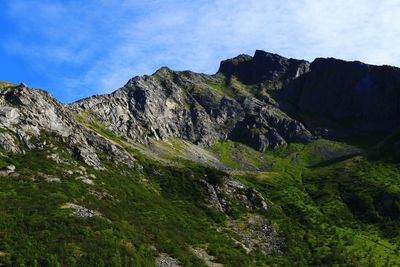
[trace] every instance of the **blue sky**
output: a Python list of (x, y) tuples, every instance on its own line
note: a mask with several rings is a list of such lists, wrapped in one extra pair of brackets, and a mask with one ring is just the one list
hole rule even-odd
[(252, 55), (257, 48), (290, 57), (312, 60), (316, 57), (334, 57), (350, 60), (359, 60), (375, 64), (387, 64), (400, 66), (400, 0), (298, 0), (294, 1), (272, 0), (221, 0), (217, 1), (153, 0), (132, 1), (126, 0), (71, 0), (67, 1), (47, 0), (0, 0), (0, 79), (17, 83), (24, 82), (33, 87), (46, 89), (62, 102), (68, 102), (94, 94), (108, 93), (124, 85), (127, 80), (136, 75), (150, 74), (163, 65), (176, 70), (192, 70), (198, 72), (215, 73), (221, 60), (245, 53)]

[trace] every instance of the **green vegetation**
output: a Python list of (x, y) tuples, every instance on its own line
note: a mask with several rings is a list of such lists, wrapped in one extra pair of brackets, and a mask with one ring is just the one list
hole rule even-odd
[(16, 85), (8, 82), (2, 81), (0, 81), (0, 90), (3, 90), (16, 87)]
[[(62, 166), (48, 159), (49, 152), (42, 150), (34, 150), (22, 155), (4, 155), (0, 159), (0, 166), (15, 164), (19, 177), (4, 176), (0, 180), (0, 252), (0, 262), (6, 265), (21, 266), (152, 266), (158, 253), (163, 252), (172, 256), (186, 266), (204, 266), (203, 262), (192, 254), (189, 248), (207, 244), (210, 252), (227, 265), (253, 266), (262, 264), (264, 257), (259, 251), (249, 256), (224, 232), (217, 231), (215, 227), (216, 222), (223, 223), (223, 217), (205, 205), (206, 193), (198, 181), (206, 177), (216, 184), (223, 174), (215, 170), (195, 165), (180, 168), (163, 166), (148, 160), (138, 160), (141, 167), (115, 166), (111, 162), (103, 161), (107, 166), (107, 171), (97, 171), (87, 167), (87, 172), (96, 175), (95, 184), (89, 187), (76, 178), (77, 174), (66, 178), (65, 170), (81, 169), (73, 165)], [(66, 203), (74, 203), (101, 213), (100, 217), (82, 218), (71, 216), (70, 211), (60, 208)], [(43, 179), (43, 174), (60, 178), (62, 182), (50, 182)], [(107, 197), (100, 199), (92, 192), (103, 192)], [(59, 147), (57, 151), (64, 156), (68, 154)]]
[(228, 87), (222, 82), (208, 82), (207, 84), (211, 87), (216, 91), (224, 94), (225, 95), (232, 97), (235, 97), (235, 95), (232, 90), (232, 89)]
[(400, 144), (400, 129), (399, 129), (393, 133), (385, 138), (381, 139), (382, 141), (377, 144), (379, 145), (374, 146), (374, 148), (371, 156), (374, 158), (384, 158), (388, 160), (394, 160), (392, 159), (399, 161), (400, 159), (400, 150), (399, 152)]
[(220, 75), (219, 80), (211, 80), (206, 82), (206, 84), (212, 88), (214, 92), (218, 92), (224, 95), (226, 95), (235, 98), (243, 96), (251, 96), (260, 95), (260, 94), (258, 86), (254, 86), (246, 85), (240, 82), (234, 77), (232, 77), (227, 81), (225, 77), (221, 74)]
[(262, 97), (274, 92), (277, 90), (282, 88), (282, 81), (266, 81), (262, 83), (255, 85), (248, 85), (241, 82), (234, 76), (227, 78), (222, 74), (218, 74), (219, 80), (215, 81), (216, 80), (205, 82), (210, 86), (216, 91), (235, 98), (243, 96), (249, 96)]
[[(257, 160), (264, 156), (264, 164), (270, 166), (270, 172), (239, 172), (235, 176), (244, 183), (256, 188), (271, 201), (267, 217), (279, 226), (287, 238), (287, 253), (282, 257), (276, 257), (271, 262), (286, 265), (295, 262), (300, 265), (327, 266), (336, 264), (354, 266), (398, 266), (400, 262), (400, 173), (396, 164), (382, 161), (374, 161), (362, 156), (355, 156), (348, 144), (319, 140), (308, 145), (290, 144), (287, 148), (261, 153), (254, 151), (253, 157), (248, 155), (240, 158), (242, 170), (246, 164), (260, 166)], [(213, 149), (225, 164), (232, 166), (238, 165), (237, 153), (243, 152), (242, 146), (231, 142), (224, 142), (216, 145)], [(339, 155), (350, 155), (344, 157)]]
[[(286, 239), (283, 254), (266, 255), (257, 249), (248, 254), (240, 244), (235, 243), (236, 233), (228, 227), (228, 220), (223, 213), (207, 206), (208, 193), (200, 181), (205, 178), (210, 184), (219, 185), (226, 173), (188, 161), (182, 161), (180, 165), (167, 166), (146, 157), (87, 114), (81, 113), (77, 118), (82, 124), (127, 150), (137, 159), (135, 166), (116, 165), (107, 159), (107, 155), (100, 155), (107, 170), (97, 171), (85, 165), (85, 172), (95, 176), (93, 185), (87, 185), (81, 181), (82, 164), (76, 161), (62, 144), (49, 135), (43, 135), (51, 149), (29, 150), (24, 154), (9, 154), (2, 152), (0, 159), (0, 168), (13, 164), (19, 176), (0, 176), (0, 263), (6, 266), (154, 266), (156, 259), (160, 253), (166, 253), (185, 266), (205, 266), (204, 262), (193, 254), (190, 247), (206, 247), (208, 253), (225, 266), (400, 266), (400, 174), (397, 164), (370, 159), (362, 155), (351, 145), (324, 140), (317, 140), (307, 145), (291, 144), (285, 148), (261, 153), (241, 144), (232, 142), (220, 142), (209, 149), (226, 165), (234, 169), (230, 174), (246, 185), (256, 188), (267, 199), (268, 211), (258, 211)], [(101, 216), (79, 217), (71, 215), (72, 210), (63, 208), (68, 202), (99, 212)], [(248, 211), (235, 201), (231, 216), (242, 222), (248, 215)], [(47, 157), (54, 152), (71, 163), (59, 164)], [(172, 145), (178, 152), (183, 144), (178, 140), (172, 140)], [(59, 178), (60, 182), (48, 180), (49, 176)]]
[(270, 170), (275, 161), (274, 157), (270, 155), (261, 153), (247, 146), (242, 144), (229, 141), (225, 141), (216, 143), (213, 147), (209, 148), (209, 151), (216, 153), (219, 157), (220, 161), (227, 166), (237, 170), (242, 170), (255, 169), (263, 171)]

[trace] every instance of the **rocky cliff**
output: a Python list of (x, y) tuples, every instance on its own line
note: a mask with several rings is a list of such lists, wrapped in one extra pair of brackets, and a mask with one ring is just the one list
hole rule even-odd
[[(0, 266), (291, 266), (294, 262), (301, 266), (400, 266), (400, 190), (399, 154), (400, 148), (399, 119), (400, 70), (394, 67), (370, 65), (333, 59), (317, 59), (311, 63), (257, 50), (254, 56), (242, 55), (222, 62), (217, 74), (211, 75), (162, 68), (152, 75), (134, 77), (121, 88), (110, 94), (92, 96), (67, 105), (61, 104), (47, 92), (0, 81)], [(378, 143), (359, 146), (324, 139), (376, 134), (388, 135)]]
[[(219, 75), (207, 75), (190, 72), (183, 72), (173, 71), (167, 68), (162, 68), (152, 75), (132, 78), (125, 86), (111, 94), (90, 97), (79, 101), (70, 105), (70, 109), (80, 113), (89, 111), (91, 116), (100, 121), (110, 130), (136, 142), (146, 143), (150, 137), (165, 139), (169, 137), (179, 137), (203, 146), (209, 146), (220, 140), (231, 140), (243, 142), (261, 151), (270, 148), (277, 148), (285, 145), (289, 142), (307, 142), (311, 140), (312, 136), (302, 123), (292, 118), (279, 108), (278, 104), (271, 98), (264, 97), (260, 98), (251, 92), (251, 88), (238, 81), (234, 84), (232, 76), (238, 75), (238, 80), (247, 76), (241, 72), (236, 72), (231, 64), (250, 58), (246, 56), (241, 56), (237, 59), (222, 62)], [(289, 60), (262, 52), (257, 52), (263, 60), (255, 62), (256, 67), (268, 66), (269, 70), (265, 72), (257, 71), (250, 76), (257, 80), (270, 79), (287, 82), (295, 78), (308, 69), (308, 63), (303, 61)], [(223, 73), (225, 69), (232, 71), (232, 73)], [(240, 65), (239, 70), (247, 68)], [(250, 64), (248, 68), (253, 69)]]
[(246, 55), (240, 55), (232, 59), (222, 61), (219, 68), (218, 73), (223, 73), (228, 79), (233, 76), (237, 77), (242, 83), (250, 85), (270, 81), (278, 81), (284, 83), (286, 83), (309, 71), (310, 63), (304, 60), (292, 59), (293, 58), (288, 59), (277, 54), (274, 54), (259, 50), (256, 51), (253, 57)]
[[(134, 77), (125, 85), (111, 94), (92, 96), (69, 105), (63, 106), (45, 92), (37, 90), (31, 90), (24, 86), (2, 89), (2, 125), (16, 134), (16, 138), (29, 147), (33, 146), (29, 140), (43, 130), (55, 134), (73, 147), (77, 144), (83, 144), (73, 152), (92, 165), (101, 166), (94, 150), (111, 145), (111, 151), (118, 151), (111, 144), (106, 144), (98, 138), (94, 141), (94, 136), (75, 120), (75, 116), (82, 116), (99, 123), (114, 134), (136, 143), (148, 144), (151, 139), (166, 140), (171, 137), (178, 137), (201, 146), (210, 146), (221, 140), (229, 140), (241, 142), (261, 151), (271, 148), (286, 146), (288, 142), (306, 143), (320, 136), (335, 138), (375, 133), (388, 134), (400, 126), (400, 69), (387, 66), (373, 66), (362, 63), (320, 58), (311, 63), (303, 60), (288, 59), (278, 55), (257, 50), (254, 56), (242, 55), (222, 62), (216, 75), (199, 74), (188, 71), (174, 71), (164, 67), (152, 75)], [(1, 143), (7, 150), (18, 151), (13, 142), (15, 138), (4, 132)]]
[(281, 90), (277, 95), (282, 107), (286, 107), (291, 112), (301, 117), (303, 122), (308, 122), (308, 126), (319, 127), (325, 127), (334, 131), (332, 136), (352, 136), (362, 134), (387, 134), (400, 127), (400, 69), (388, 66), (377, 66), (369, 65), (359, 62), (348, 62), (331, 58), (317, 58), (310, 66), (310, 71), (306, 73)]
[(99, 169), (103, 168), (102, 163), (97, 155), (102, 152), (107, 152), (112, 159), (116, 162), (122, 162), (129, 163), (134, 161), (131, 155), (119, 148), (114, 144), (90, 131), (77, 122), (74, 115), (47, 92), (40, 90), (28, 88), (25, 84), (21, 84), (0, 91), (0, 147), (6, 151), (16, 153), (24, 153), (24, 149), (39, 149), (45, 147), (49, 137), (53, 137), (67, 145), (71, 154), (88, 165)]

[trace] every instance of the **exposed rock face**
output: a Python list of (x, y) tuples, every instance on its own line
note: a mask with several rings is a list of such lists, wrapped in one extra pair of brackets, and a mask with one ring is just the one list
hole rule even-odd
[[(146, 143), (149, 137), (160, 138), (162, 139), (171, 136), (180, 137), (200, 144), (207, 145), (223, 137), (224, 133), (215, 131), (215, 124), (208, 115), (205, 109), (197, 103), (195, 99), (182, 88), (165, 76), (175, 74), (167, 70), (161, 69), (158, 74), (164, 77), (160, 82), (160, 78), (153, 76), (136, 77), (128, 82), (124, 87), (110, 95), (106, 95), (89, 98), (75, 103), (72, 107), (76, 109), (89, 110), (95, 113), (97, 118), (111, 130), (125, 137), (138, 142)], [(218, 108), (220, 99), (212, 99), (213, 102)], [(185, 82), (194, 85), (194, 81), (186, 78)]]
[[(299, 78), (280, 92), (279, 101), (294, 113), (311, 115), (314, 119), (313, 126), (323, 126), (341, 128), (338, 132), (345, 132), (351, 135), (355, 133), (370, 133), (375, 132), (387, 133), (392, 131), (400, 126), (400, 69), (388, 66), (377, 66), (369, 65), (359, 62), (348, 62), (331, 58), (318, 58), (310, 65), (310, 71)], [(305, 120), (311, 121), (307, 116), (303, 116)]]
[(243, 104), (246, 114), (243, 120), (238, 122), (229, 134), (229, 138), (235, 141), (239, 141), (249, 145), (261, 151), (264, 151), (269, 148), (274, 149), (285, 145), (289, 142), (300, 142), (304, 143), (309, 142), (312, 138), (312, 136), (308, 130), (298, 121), (294, 120), (282, 111), (276, 106), (269, 104), (267, 104), (253, 97), (244, 98)]
[[(295, 114), (296, 118), (304, 122), (313, 133), (329, 138), (346, 137), (362, 134), (379, 133), (387, 134), (400, 127), (400, 69), (389, 66), (378, 66), (370, 65), (359, 62), (350, 62), (329, 58), (317, 58), (311, 64), (306, 61), (286, 58), (262, 51), (256, 51), (254, 57), (243, 55), (222, 62), (218, 72), (222, 73), (230, 79), (236, 78), (241, 82), (248, 85), (258, 86), (258, 94), (264, 86), (267, 90), (267, 98), (273, 97), (279, 103), (278, 108), (286, 114)], [(275, 138), (273, 131), (267, 139), (270, 140)], [(260, 143), (261, 137), (252, 141)], [(288, 142), (288, 138), (280, 134)], [(273, 143), (280, 144), (282, 140)]]
[(71, 209), (72, 211), (72, 215), (79, 217), (86, 218), (90, 218), (96, 216), (100, 216), (102, 215), (98, 212), (73, 203), (66, 203), (60, 207), (63, 209)]
[(8, 165), (10, 166), (6, 166), (5, 168), (0, 169), (0, 176), (7, 176), (11, 174), (15, 174), (15, 166), (13, 165)]
[(202, 185), (206, 188), (209, 195), (209, 202), (211, 206), (225, 213), (229, 214), (231, 207), (231, 200), (238, 200), (246, 209), (251, 210), (258, 209), (262, 209), (266, 210), (268, 207), (263, 196), (255, 189), (244, 185), (238, 181), (230, 177), (225, 177), (221, 185), (212, 185), (208, 182), (204, 180), (200, 181)]
[[(189, 72), (176, 72), (163, 67), (152, 76), (134, 77), (125, 86), (111, 94), (96, 96), (84, 99), (70, 105), (71, 109), (80, 112), (87, 111), (110, 130), (119, 135), (131, 140), (144, 143), (148, 142), (150, 137), (158, 139), (165, 139), (169, 137), (178, 137), (203, 146), (213, 145), (216, 141), (229, 139), (242, 142), (262, 151), (268, 148), (275, 148), (286, 145), (290, 141), (308, 142), (312, 137), (311, 133), (299, 122), (293, 119), (278, 108), (275, 102), (266, 102), (249, 95), (241, 97), (232, 97), (219, 91), (214, 85), (230, 91), (225, 84), (225, 78), (220, 75), (211, 76)], [(283, 76), (284, 68), (279, 73)]]
[(14, 137), (8, 133), (6, 132), (2, 133), (0, 133), (0, 147), (6, 151), (14, 153), (20, 153), (21, 151)]
[(246, 84), (256, 84), (265, 81), (272, 81), (277, 80), (286, 82), (298, 77), (304, 73), (308, 72), (310, 64), (307, 61), (294, 59), (288, 59), (279, 55), (266, 52), (260, 50), (256, 50), (254, 57), (246, 55), (241, 55), (235, 58), (222, 61), (218, 73), (222, 73), (228, 77), (235, 76), (242, 82)]
[(46, 144), (46, 139), (43, 134), (52, 136), (65, 143), (77, 159), (81, 160), (88, 165), (99, 169), (103, 168), (97, 152), (107, 151), (109, 155), (119, 161), (123, 160), (127, 163), (133, 160), (130, 155), (107, 140), (98, 136), (94, 133), (89, 131), (74, 120), (74, 115), (58, 102), (48, 93), (44, 91), (28, 88), (23, 84), (16, 87), (0, 91), (0, 128), (4, 131), (0, 133), (0, 144), (1, 148), (7, 151), (17, 153), (23, 152), (23, 149), (43, 148)]
[[(285, 245), (285, 239), (279, 235), (277, 230), (271, 225), (267, 223), (263, 217), (252, 213), (253, 212), (258, 209), (267, 210), (268, 207), (264, 198), (260, 192), (253, 188), (245, 185), (231, 177), (225, 177), (221, 184), (213, 185), (204, 180), (199, 181), (206, 189), (209, 196), (208, 201), (210, 206), (224, 213), (228, 219), (228, 224), (229, 228), (235, 231), (241, 242), (238, 242), (249, 252), (256, 248), (259, 248), (267, 254), (271, 254), (276, 253), (280, 254)], [(232, 212), (233, 202), (238, 203), (249, 211), (249, 217), (243, 221), (233, 219)]]
[(285, 246), (285, 239), (279, 235), (276, 229), (272, 225), (268, 224), (262, 216), (256, 215), (252, 215), (244, 222), (239, 223), (235, 221), (229, 221), (230, 225), (238, 235), (240, 239), (244, 244), (247, 249), (252, 250), (255, 248), (259, 248), (262, 251), (267, 254), (281, 254)]
[(73, 114), (80, 113), (104, 125), (107, 129), (129, 141), (147, 144), (154, 138), (165, 140), (171, 137), (178, 137), (202, 146), (210, 146), (221, 140), (231, 140), (241, 142), (261, 151), (283, 147), (289, 142), (308, 142), (317, 136), (331, 137), (376, 132), (388, 133), (400, 126), (400, 69), (386, 66), (372, 66), (357, 62), (348, 62), (332, 59), (317, 59), (311, 64), (303, 60), (290, 59), (258, 50), (253, 57), (245, 55), (223, 61), (216, 75), (197, 74), (189, 71), (177, 72), (164, 67), (152, 75), (132, 78), (125, 86), (111, 94), (90, 97), (66, 106), (59, 103), (44, 91), (30, 89), (23, 84), (0, 91), (0, 127), (6, 130), (0, 132), (0, 147), (8, 152), (21, 153), (24, 148), (32, 149), (40, 146), (39, 137), (45, 131), (66, 143), (75, 157), (90, 166), (103, 168), (97, 152), (105, 152), (116, 161), (125, 162), (133, 161), (129, 155), (112, 142), (100, 137), (75, 120)]
[(182, 265), (179, 265), (177, 261), (173, 258), (165, 254), (161, 254), (156, 261), (156, 266), (159, 267), (182, 267)]

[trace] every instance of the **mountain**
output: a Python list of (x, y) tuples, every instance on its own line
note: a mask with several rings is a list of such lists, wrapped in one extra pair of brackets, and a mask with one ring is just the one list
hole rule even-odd
[(391, 266), (400, 265), (400, 173), (399, 169), (400, 83), (400, 69), (388, 66), (377, 66), (328, 58), (317, 58), (312, 63), (257, 50), (253, 56), (241, 55), (221, 62), (218, 72), (212, 75), (161, 68), (152, 75), (134, 77), (122, 87), (110, 94), (92, 96), (69, 104), (61, 104), (46, 91), (30, 88), (24, 84), (0, 83), (0, 265), (9, 266), (233, 266), (308, 265)]
[(232, 88), (226, 84), (225, 75), (210, 76), (188, 72), (178, 72), (163, 68), (153, 75), (133, 78), (122, 88), (109, 95), (93, 96), (72, 104), (71, 109), (78, 112), (89, 111), (92, 116), (104, 124), (109, 130), (133, 141), (146, 143), (148, 139), (152, 137), (165, 140), (170, 137), (178, 137), (203, 146), (209, 146), (220, 140), (232, 140), (242, 142), (260, 151), (264, 151), (268, 148), (277, 148), (283, 146), (292, 141), (308, 142), (313, 137), (299, 121), (294, 120), (285, 113), (281, 111), (274, 101), (266, 102), (255, 97), (245, 88)]

